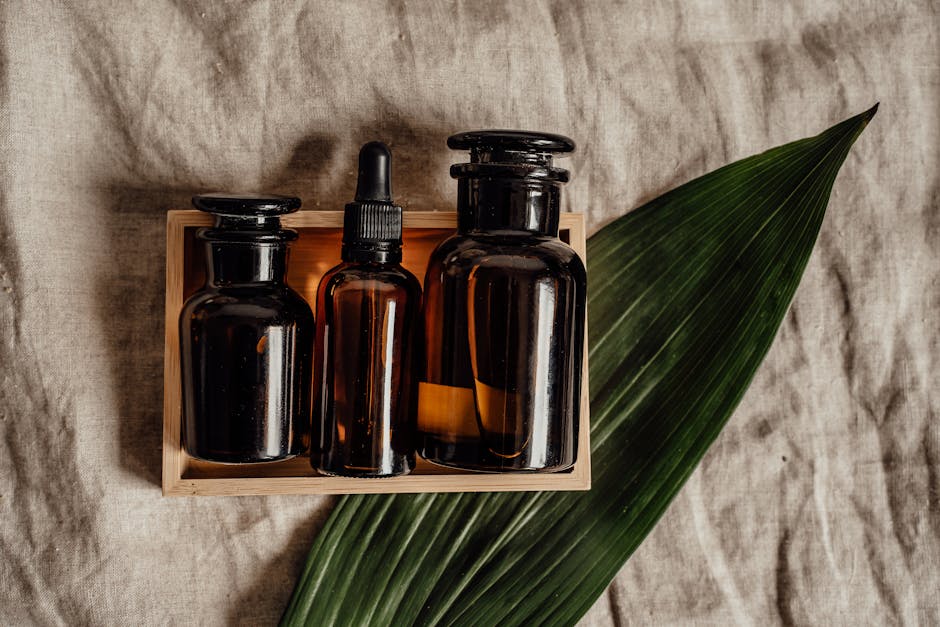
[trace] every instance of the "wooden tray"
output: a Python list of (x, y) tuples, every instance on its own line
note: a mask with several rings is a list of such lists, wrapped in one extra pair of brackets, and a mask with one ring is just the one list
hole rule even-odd
[[(322, 476), (312, 469), (306, 456), (280, 462), (234, 465), (208, 463), (190, 458), (181, 447), (181, 387), (178, 326), (178, 317), (185, 299), (201, 287), (205, 277), (203, 248), (195, 242), (195, 229), (213, 224), (212, 216), (196, 210), (181, 210), (168, 212), (166, 284), (163, 461), (162, 483), (164, 495), (233, 495), (454, 492), (576, 490), (590, 490), (590, 464), (587, 350), (584, 358), (578, 461), (571, 471), (548, 474), (487, 474), (466, 472), (435, 466), (419, 458), (416, 469), (407, 476), (384, 479), (359, 479)], [(283, 217), (284, 225), (299, 232), (300, 238), (291, 246), (288, 282), (311, 303), (315, 302), (315, 292), (321, 276), (339, 262), (343, 216), (343, 211), (303, 211)], [(456, 231), (456, 213), (405, 211), (403, 265), (420, 278), (424, 277), (427, 259), (435, 246)], [(560, 236), (586, 260), (584, 219), (582, 214), (565, 213), (560, 218)]]

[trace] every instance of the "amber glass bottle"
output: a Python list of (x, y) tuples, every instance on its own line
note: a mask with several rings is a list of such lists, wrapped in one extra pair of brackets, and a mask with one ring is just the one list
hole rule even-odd
[(313, 315), (307, 302), (286, 284), (288, 244), (297, 237), (297, 232), (281, 228), (279, 215), (298, 210), (301, 200), (292, 197), (214, 194), (193, 197), (195, 207), (216, 215), (214, 228), (200, 229), (197, 236), (205, 245), (207, 265), (206, 285), (186, 302), (179, 316), (183, 403), (183, 443), (189, 455), (213, 462), (243, 463), (281, 460), (305, 452), (309, 435)]
[(450, 174), (458, 180), (458, 232), (432, 252), (425, 281), (425, 376), (420, 386), (418, 424), (421, 455), (434, 463), (482, 471), (558, 471), (571, 467), (576, 461), (584, 332), (586, 269), (574, 250), (559, 240), (560, 186), (568, 180), (568, 171), (552, 166), (552, 153), (573, 151), (574, 143), (562, 136), (514, 131), (481, 131), (454, 135), (447, 140), (450, 148), (470, 150), (471, 162), (452, 166)]
[(315, 467), (323, 474), (362, 477), (388, 477), (409, 473), (415, 464), (415, 385), (413, 348), (418, 339), (421, 289), (418, 279), (401, 266), (402, 209), (391, 202), (390, 185), (391, 154), (385, 145), (374, 141), (362, 147), (359, 158), (359, 178), (355, 202), (346, 205), (341, 264), (324, 274), (317, 293), (317, 325), (314, 385), (314, 441), (320, 454), (310, 458)]

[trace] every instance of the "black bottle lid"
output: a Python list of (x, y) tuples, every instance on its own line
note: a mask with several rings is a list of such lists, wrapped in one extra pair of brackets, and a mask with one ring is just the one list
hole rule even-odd
[(515, 130), (480, 130), (459, 133), (448, 137), (447, 144), (450, 149), (470, 150), (470, 163), (456, 164), (450, 168), (453, 178), (476, 177), (498, 177), (540, 179), (548, 181), (568, 182), (569, 171), (552, 166), (553, 155), (573, 152), (576, 144), (567, 137), (556, 134)]
[(214, 228), (200, 230), (198, 235), (201, 239), (224, 242), (240, 242), (259, 243), (289, 241), (297, 238), (297, 232), (281, 228), (280, 215), (297, 211), (301, 205), (301, 200), (296, 197), (272, 194), (234, 193), (215, 192), (192, 196), (192, 203), (197, 209), (213, 214), (216, 218)]
[(299, 209), (302, 201), (296, 197), (271, 194), (254, 194), (250, 193), (238, 194), (216, 192), (197, 195), (192, 198), (193, 205), (200, 210), (215, 214), (239, 217), (263, 217), (276, 216), (293, 212)]
[(402, 230), (402, 208), (393, 203), (391, 197), (391, 152), (383, 142), (370, 142), (362, 146), (359, 155), (359, 163), (357, 188), (354, 202), (346, 205), (344, 218), (343, 261), (378, 262), (396, 262), (401, 260)]

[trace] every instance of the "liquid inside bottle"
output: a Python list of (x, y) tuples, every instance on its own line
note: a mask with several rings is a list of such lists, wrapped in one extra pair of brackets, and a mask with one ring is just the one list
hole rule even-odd
[(370, 267), (357, 264), (343, 264), (324, 276), (318, 296), (318, 347), (322, 347), (322, 359), (317, 362), (315, 414), (320, 417), (319, 442), (322, 455), (318, 468), (323, 473), (351, 476), (393, 476), (409, 472), (414, 467), (414, 386), (412, 352), (419, 310), (420, 286), (416, 278), (399, 267)]
[(489, 453), (498, 457), (512, 459), (527, 453), (531, 465), (542, 466), (558, 463), (550, 451), (566, 448), (564, 422), (545, 420), (547, 416), (564, 414), (568, 408), (570, 389), (565, 389), (565, 378), (558, 375), (570, 369), (562, 350), (572, 334), (573, 319), (564, 315), (571, 307), (572, 285), (562, 277), (556, 276), (541, 260), (522, 256), (492, 255), (471, 270), (468, 281), (468, 334), (474, 382), (474, 399), (481, 438)]

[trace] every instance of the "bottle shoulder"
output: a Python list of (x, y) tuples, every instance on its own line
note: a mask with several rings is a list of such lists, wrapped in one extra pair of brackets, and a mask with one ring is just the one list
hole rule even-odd
[(329, 293), (334, 294), (338, 291), (359, 290), (401, 290), (411, 294), (421, 294), (421, 285), (417, 277), (399, 264), (367, 264), (343, 263), (329, 270), (322, 278), (317, 293)]
[(182, 308), (181, 317), (197, 317), (254, 316), (262, 318), (273, 318), (312, 319), (312, 311), (306, 300), (295, 290), (286, 285), (269, 286), (207, 287), (197, 292), (187, 299)]
[(575, 279), (584, 280), (586, 273), (583, 262), (575, 250), (558, 238), (539, 236), (509, 236), (493, 235), (457, 234), (441, 243), (431, 256), (428, 269), (443, 270), (445, 275), (462, 269), (469, 272), (473, 267), (482, 264), (518, 263), (536, 267), (542, 267), (549, 271), (573, 275)]

